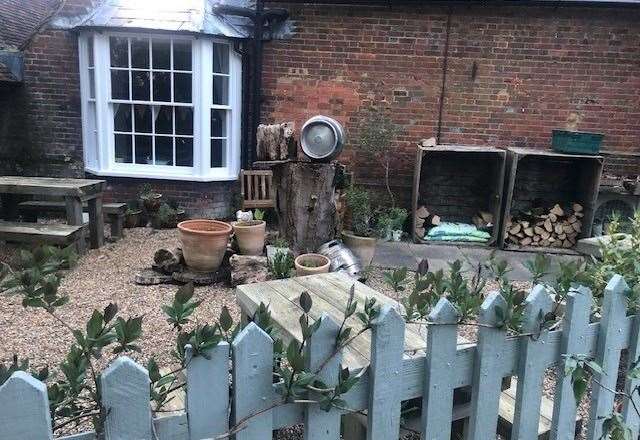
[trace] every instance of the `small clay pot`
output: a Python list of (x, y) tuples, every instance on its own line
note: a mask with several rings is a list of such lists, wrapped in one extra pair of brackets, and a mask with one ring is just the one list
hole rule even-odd
[(141, 222), (142, 214), (142, 210), (134, 210), (136, 211), (131, 211), (125, 214), (124, 227), (127, 228), (134, 228), (139, 226)]
[(153, 193), (155, 194), (150, 194), (141, 198), (144, 206), (148, 213), (152, 213), (156, 212), (160, 208), (161, 202), (162, 194)]
[[(308, 254), (302, 254), (295, 259), (294, 262), (297, 276), (302, 276), (311, 275), (329, 272), (330, 264), (330, 259), (323, 255), (310, 253)], [(305, 265), (305, 263), (314, 263), (310, 265)]]
[(254, 220), (250, 221), (243, 221), (231, 222), (240, 252), (243, 255), (262, 255), (265, 246), (266, 222), (261, 220)]
[(374, 258), (377, 240), (372, 237), (363, 237), (355, 235), (350, 231), (343, 231), (342, 236), (344, 244), (360, 259), (363, 268), (370, 266)]
[(226, 251), (229, 238), (232, 232), (232, 227), (227, 223), (215, 220), (189, 220), (181, 222), (177, 225), (179, 232), (179, 237), (182, 244), (182, 249), (187, 266), (195, 271), (202, 272), (215, 272), (220, 266)]

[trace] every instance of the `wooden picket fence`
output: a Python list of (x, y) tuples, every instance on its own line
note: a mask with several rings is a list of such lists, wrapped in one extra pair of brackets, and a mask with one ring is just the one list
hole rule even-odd
[[(527, 336), (509, 337), (503, 329), (496, 328), (496, 310), (507, 305), (498, 293), (489, 294), (481, 307), (477, 345), (458, 346), (455, 308), (442, 298), (431, 314), (431, 320), (438, 325), (430, 325), (426, 337), (426, 354), (421, 356), (407, 356), (404, 352), (404, 320), (394, 308), (384, 308), (372, 334), (370, 366), (359, 382), (345, 397), (350, 409), (367, 411), (367, 438), (373, 440), (397, 440), (401, 422), (401, 401), (422, 398), (421, 431), (423, 439), (450, 439), (454, 388), (470, 386), (472, 390), (467, 438), (475, 440), (495, 439), (501, 384), (504, 377), (517, 376), (518, 381), (512, 439), (536, 439), (544, 373), (548, 367), (556, 365), (559, 371), (554, 406), (551, 439), (574, 439), (576, 407), (571, 381), (563, 372), (563, 354), (590, 355), (603, 366), (605, 373), (595, 377), (604, 387), (594, 386), (590, 396), (591, 412), (585, 428), (589, 440), (600, 439), (603, 418), (610, 414), (614, 406), (614, 394), (605, 388), (615, 389), (621, 350), (628, 349), (628, 362), (635, 361), (640, 353), (640, 316), (627, 316), (626, 284), (622, 277), (616, 276), (609, 281), (603, 302), (601, 322), (590, 323), (592, 296), (590, 290), (580, 286), (568, 295), (562, 329), (542, 332), (538, 337)], [(118, 358), (101, 376), (101, 387), (104, 407), (108, 410), (105, 427), (106, 439), (139, 439), (184, 440), (225, 438), (230, 427), (240, 422), (240, 430), (234, 435), (237, 440), (270, 440), (275, 429), (304, 423), (304, 440), (340, 440), (341, 410), (322, 411), (315, 403), (291, 403), (274, 406), (280, 398), (273, 383), (272, 339), (254, 324), (249, 324), (233, 342), (233, 351), (225, 342), (210, 350), (208, 357), (193, 357), (187, 368), (186, 413), (152, 418), (149, 401), (149, 377), (145, 369), (126, 357)], [(53, 438), (45, 385), (23, 372), (16, 372), (0, 389), (0, 440), (44, 440)], [(309, 344), (309, 367), (312, 372), (333, 352), (338, 325), (326, 316)], [(535, 286), (526, 300), (525, 332), (538, 333), (539, 317), (551, 309), (553, 302), (543, 286)], [(326, 384), (337, 383), (340, 354), (327, 363), (321, 374)], [(639, 419), (632, 406), (627, 401), (622, 408), (623, 417), (638, 438)], [(95, 439), (95, 433), (84, 433), (65, 438), (76, 440)], [(638, 385), (638, 380), (627, 380), (625, 388), (628, 392)], [(230, 364), (232, 373), (231, 388), (229, 377)]]

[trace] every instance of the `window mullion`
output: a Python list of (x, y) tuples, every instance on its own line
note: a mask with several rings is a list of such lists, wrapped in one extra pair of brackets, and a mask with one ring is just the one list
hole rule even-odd
[(203, 39), (197, 41), (197, 45), (196, 54), (193, 72), (194, 76), (194, 83), (197, 89), (194, 95), (197, 99), (194, 102), (199, 127), (197, 135), (195, 140), (198, 146), (199, 162), (199, 174), (203, 176), (211, 174), (211, 131), (210, 122), (211, 104), (213, 99), (212, 90), (212, 82), (213, 60), (212, 56), (213, 48), (211, 40)]
[(111, 169), (113, 160), (112, 155), (113, 148), (111, 132), (112, 122), (112, 113), (108, 101), (110, 97), (111, 90), (110, 71), (110, 58), (108, 37), (102, 34), (94, 34), (94, 49), (95, 87), (96, 110), (97, 150), (97, 163), (100, 170)]

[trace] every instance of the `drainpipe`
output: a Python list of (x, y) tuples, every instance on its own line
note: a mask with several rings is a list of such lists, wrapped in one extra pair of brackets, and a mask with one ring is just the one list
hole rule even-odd
[(251, 93), (244, 96), (250, 96), (252, 100), (250, 113), (251, 113), (250, 124), (247, 122), (248, 133), (246, 147), (246, 154), (243, 155), (243, 168), (248, 168), (255, 160), (255, 149), (257, 128), (260, 123), (260, 116), (262, 96), (263, 41), (265, 25), (277, 21), (285, 21), (288, 17), (288, 13), (285, 9), (277, 8), (264, 10), (264, 0), (256, 0), (256, 6), (255, 10), (248, 8), (225, 5), (221, 5), (216, 8), (216, 12), (229, 15), (242, 16), (250, 19), (253, 24), (252, 74), (250, 79), (251, 85)]

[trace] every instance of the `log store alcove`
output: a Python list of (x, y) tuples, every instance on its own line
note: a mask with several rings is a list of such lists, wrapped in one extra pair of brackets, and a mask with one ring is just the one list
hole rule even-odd
[[(564, 250), (570, 252), (578, 238), (590, 237), (592, 228), (600, 179), (603, 167), (603, 156), (563, 154), (551, 151), (522, 148), (509, 148), (508, 153), (503, 214), (500, 235), (500, 244), (502, 248), (550, 251)], [(580, 209), (579, 216), (580, 225), (574, 232), (570, 244), (563, 239), (564, 247), (556, 240), (550, 245), (536, 242), (530, 243), (526, 238), (526, 244), (515, 243), (510, 238), (510, 229), (518, 217), (534, 214), (530, 221), (530, 227), (544, 229), (541, 220), (546, 220), (551, 212), (549, 208), (559, 205), (561, 214), (553, 217), (552, 237), (555, 232), (556, 224), (560, 223), (559, 230), (571, 222), (571, 217), (577, 212), (572, 208), (577, 204)], [(545, 209), (540, 212), (534, 212), (541, 207)]]
[(499, 231), (499, 222), (502, 204), (504, 175), (506, 163), (506, 151), (494, 147), (482, 146), (439, 145), (431, 147), (418, 146), (414, 173), (413, 192), (413, 229), (413, 238), (415, 243), (452, 244), (460, 244), (456, 242), (444, 242), (428, 241), (416, 231), (417, 211), (422, 206), (426, 207), (430, 214), (436, 215), (444, 222), (455, 222), (472, 224), (472, 218), (482, 211), (491, 215), (493, 222), (490, 240), (480, 245), (487, 246), (493, 245), (497, 242)]

